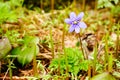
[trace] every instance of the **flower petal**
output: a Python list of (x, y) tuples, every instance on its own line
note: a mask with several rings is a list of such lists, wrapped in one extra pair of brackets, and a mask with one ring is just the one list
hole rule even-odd
[(73, 12), (71, 12), (70, 15), (70, 19), (72, 19), (72, 20), (76, 18), (76, 14)]
[(84, 22), (79, 22), (79, 24), (77, 25), (81, 26), (79, 27), (84, 29), (88, 27), (87, 26)]
[(65, 22), (68, 24), (72, 24), (72, 21), (69, 19), (65, 19)]
[(75, 32), (78, 33), (80, 32), (80, 28), (79, 25), (76, 25), (75, 28)]
[(69, 32), (73, 32), (75, 28), (74, 25), (71, 25), (69, 29)]
[(81, 20), (84, 15), (84, 12), (81, 12), (76, 18), (76, 20)]

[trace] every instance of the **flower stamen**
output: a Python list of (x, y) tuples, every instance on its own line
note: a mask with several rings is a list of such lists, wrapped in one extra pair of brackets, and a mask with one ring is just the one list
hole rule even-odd
[(79, 22), (75, 21), (74, 20), (73, 24), (77, 24)]

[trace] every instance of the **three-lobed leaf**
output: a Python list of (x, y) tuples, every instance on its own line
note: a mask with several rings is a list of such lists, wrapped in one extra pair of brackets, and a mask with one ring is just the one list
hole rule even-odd
[(37, 45), (38, 41), (39, 43), (39, 38), (35, 37), (30, 37), (32, 36), (25, 38), (24, 41), (24, 45), (14, 48), (11, 53), (13, 54), (11, 55), (17, 55), (17, 59), (19, 63), (20, 63), (24, 66), (26, 64), (30, 63), (32, 60), (35, 54), (36, 56), (38, 52), (39, 54), (39, 47)]

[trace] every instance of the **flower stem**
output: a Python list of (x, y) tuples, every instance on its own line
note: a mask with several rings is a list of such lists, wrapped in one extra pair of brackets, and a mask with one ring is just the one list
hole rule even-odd
[(88, 65), (88, 76), (90, 80), (92, 74), (90, 73), (92, 73), (91, 69), (92, 69), (90, 62)]
[(96, 73), (96, 71), (94, 70), (96, 70), (97, 58), (98, 49), (97, 48), (97, 43), (98, 45), (97, 40), (95, 45), (94, 52), (94, 57), (93, 64), (92, 75), (93, 77)]
[(84, 58), (84, 59), (88, 59), (87, 55), (85, 54), (83, 48), (82, 43), (81, 36), (82, 35), (78, 34), (80, 43), (81, 48)]
[[(109, 33), (106, 33), (105, 40), (105, 62), (104, 60), (105, 64), (103, 65), (106, 65), (108, 63), (108, 57), (109, 59), (108, 50), (108, 38), (109, 34), (108, 36)], [(106, 66), (105, 67), (105, 71), (108, 70), (108, 67)]]
[[(120, 23), (118, 23), (117, 30), (117, 34), (116, 47), (116, 53), (115, 58), (118, 59), (119, 55), (120, 44), (119, 40), (120, 41), (119, 37), (119, 33)], [(117, 71), (117, 65), (115, 63), (115, 68)]]
[(74, 6), (72, 7), (74, 7), (74, 11), (77, 12), (76, 5), (76, 0), (73, 1)]
[(110, 52), (108, 60), (108, 72), (112, 73), (111, 72), (113, 71), (113, 66), (112, 68), (113, 64), (113, 57), (111, 52)]
[(62, 49), (64, 50), (65, 45), (64, 44), (65, 33), (65, 29), (66, 25), (64, 24), (62, 37)]
[(43, 9), (43, 0), (40, 1), (40, 7), (42, 11)]
[(51, 46), (52, 58), (54, 58), (54, 45), (52, 35), (52, 28), (50, 28), (50, 38)]
[(94, 9), (95, 13), (97, 10), (97, 0), (95, 0), (95, 4)]
[(36, 44), (35, 47), (34, 51), (33, 64), (33, 74), (36, 78), (38, 74), (37, 71), (37, 67), (36, 54)]
[(51, 9), (52, 19), (54, 16), (54, 0), (51, 0)]
[(12, 70), (11, 65), (12, 63), (10, 59), (8, 60), (9, 62), (9, 72), (10, 80), (12, 80)]
[(66, 65), (66, 73), (67, 77), (66, 75), (66, 80), (68, 80), (68, 70), (69, 72), (68, 63), (67, 55), (65, 50), (64, 48), (64, 53)]
[(82, 8), (84, 12), (85, 10), (85, 4), (86, 0), (83, 0), (83, 1), (82, 5), (83, 3)]
[(120, 26), (118, 22), (117, 32), (117, 36), (116, 47), (116, 58), (118, 58), (119, 54), (118, 56), (119, 48), (119, 27), (120, 29), (119, 25)]

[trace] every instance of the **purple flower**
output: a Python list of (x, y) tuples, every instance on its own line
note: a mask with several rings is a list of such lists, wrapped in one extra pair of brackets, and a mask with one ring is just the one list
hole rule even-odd
[(86, 28), (88, 26), (83, 22), (81, 22), (81, 20), (84, 15), (84, 13), (82, 11), (77, 17), (76, 14), (73, 12), (70, 13), (70, 18), (66, 19), (65, 20), (66, 23), (71, 25), (69, 29), (69, 33), (70, 32), (76, 31), (74, 32), (79, 33), (80, 32), (80, 28)]

